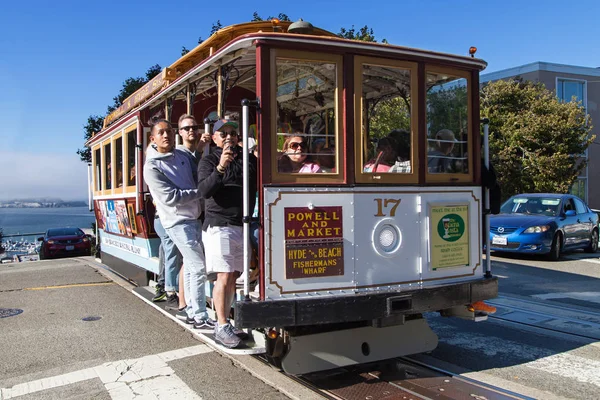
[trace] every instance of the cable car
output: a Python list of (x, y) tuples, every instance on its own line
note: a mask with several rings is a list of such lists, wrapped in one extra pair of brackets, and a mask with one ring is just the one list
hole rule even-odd
[[(253, 334), (253, 346), (290, 374), (301, 374), (433, 350), (438, 340), (422, 313), (436, 311), (445, 316), (483, 319), (468, 305), (497, 296), (498, 283), (482, 256), (487, 206), (483, 203), (482, 156), (487, 156), (487, 143), (482, 139), (479, 112), (479, 74), (487, 63), (472, 56), (451, 55), (393, 45), (344, 39), (302, 21), (293, 24), (275, 20), (240, 24), (223, 28), (153, 78), (104, 120), (104, 128), (87, 142), (92, 151), (90, 185), (100, 238), (102, 262), (141, 287), (148, 285), (158, 272), (158, 238), (153, 230), (154, 206), (141, 175), (152, 117), (176, 121), (184, 112), (206, 121), (206, 132), (216, 118), (238, 119), (243, 132), (244, 159), (249, 151), (258, 151), (258, 206), (254, 217), (244, 197), (245, 266), (246, 278), (233, 307), (236, 326)], [(254, 261), (249, 242), (255, 225), (258, 244)]]

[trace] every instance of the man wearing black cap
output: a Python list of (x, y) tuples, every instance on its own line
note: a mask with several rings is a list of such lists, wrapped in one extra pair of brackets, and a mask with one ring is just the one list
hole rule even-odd
[[(217, 317), (217, 324), (215, 328), (215, 340), (228, 348), (238, 347), (245, 333), (233, 327), (228, 320), (231, 305), (234, 299), (237, 277), (243, 270), (243, 230), (242, 226), (243, 208), (243, 176), (242, 149), (239, 144), (238, 126), (236, 122), (222, 119), (215, 123), (212, 138), (216, 146), (212, 152), (200, 160), (198, 171), (199, 189), (205, 199), (205, 216), (202, 239), (204, 244), (209, 275), (216, 275), (213, 294)], [(257, 158), (249, 153), (249, 172), (250, 192), (248, 196), (250, 202), (248, 210), (254, 210), (257, 188)]]

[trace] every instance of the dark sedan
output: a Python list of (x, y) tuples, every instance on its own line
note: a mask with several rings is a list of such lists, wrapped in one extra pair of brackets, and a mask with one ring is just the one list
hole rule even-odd
[(578, 197), (567, 194), (520, 194), (510, 198), (502, 205), (500, 214), (490, 216), (490, 250), (495, 251), (534, 254), (547, 254), (551, 260), (557, 260), (562, 252), (567, 250), (582, 249), (593, 254), (598, 248), (598, 215), (590, 210), (588, 206)]
[(89, 237), (80, 229), (67, 227), (65, 228), (56, 228), (48, 229), (43, 237), (37, 239), (42, 242), (40, 247), (39, 254), (40, 259), (46, 259), (67, 256), (71, 256), (90, 255), (91, 249), (91, 243)]

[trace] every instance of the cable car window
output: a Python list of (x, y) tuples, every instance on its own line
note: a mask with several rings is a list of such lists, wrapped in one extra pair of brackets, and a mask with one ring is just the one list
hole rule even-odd
[(411, 70), (404, 68), (363, 64), (362, 69), (362, 152), (363, 156), (362, 171), (366, 173), (382, 172), (410, 174), (413, 170), (411, 148)]
[(116, 161), (115, 166), (116, 182), (115, 187), (119, 188), (123, 186), (123, 141), (121, 136), (115, 140), (115, 157)]
[(107, 190), (112, 189), (112, 162), (111, 145), (110, 143), (104, 146), (104, 169), (103, 174), (105, 178), (105, 189)]
[(466, 79), (449, 73), (428, 71), (426, 77), (427, 87), (426, 100), (428, 154), (428, 172), (434, 174), (469, 174), (469, 113), (468, 88)]
[(126, 133), (127, 147), (127, 157), (126, 164), (127, 162), (127, 167), (125, 171), (127, 178), (127, 186), (135, 186), (135, 176), (136, 172), (135, 165), (135, 155), (136, 135), (137, 133), (135, 129), (133, 129)]
[(312, 61), (282, 58), (276, 58), (276, 79), (277, 119), (276, 123), (277, 145), (277, 172), (282, 173), (336, 173), (338, 163), (336, 149), (336, 137), (337, 67), (336, 63), (324, 61)]
[(95, 190), (97, 191), (101, 191), (102, 189), (101, 162), (101, 151), (99, 147), (94, 150), (94, 170), (95, 186)]

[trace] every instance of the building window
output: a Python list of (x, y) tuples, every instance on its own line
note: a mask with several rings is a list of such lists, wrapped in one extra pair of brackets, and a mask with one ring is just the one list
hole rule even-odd
[(585, 177), (578, 177), (571, 187), (569, 193), (576, 196), (580, 198), (585, 202), (587, 203), (587, 192), (586, 188), (587, 184), (587, 178)]
[(585, 88), (585, 81), (572, 80), (562, 79), (558, 78), (557, 81), (557, 87), (556, 92), (559, 99), (564, 102), (570, 102), (574, 96), (576, 101), (581, 101), (584, 107), (586, 106), (586, 101), (584, 96)]

